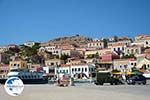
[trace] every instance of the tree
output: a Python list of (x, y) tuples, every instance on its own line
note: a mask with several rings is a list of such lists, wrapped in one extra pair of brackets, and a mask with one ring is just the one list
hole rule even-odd
[(61, 54), (61, 55), (60, 59), (66, 61), (69, 57), (69, 56), (65, 54)]
[(105, 48), (106, 48), (108, 43), (108, 39), (103, 39), (104, 47)]
[(118, 37), (116, 36), (114, 36), (114, 42), (118, 42)]
[(124, 56), (121, 58), (126, 58), (124, 59), (129, 58), (136, 58), (134, 54), (128, 54)]
[(99, 53), (97, 51), (96, 54), (95, 53), (94, 58), (98, 58), (99, 57)]
[(99, 56), (98, 52), (95, 54), (91, 54), (87, 55), (87, 58), (91, 59), (94, 58), (98, 58)]
[(92, 59), (90, 58), (94, 58), (94, 54), (90, 54), (86, 56), (88, 57), (86, 58)]
[(24, 57), (32, 57), (33, 55), (37, 55), (38, 49), (40, 48), (40, 44), (38, 43), (37, 42), (34, 46), (30, 47), (23, 45), (20, 46), (20, 55)]

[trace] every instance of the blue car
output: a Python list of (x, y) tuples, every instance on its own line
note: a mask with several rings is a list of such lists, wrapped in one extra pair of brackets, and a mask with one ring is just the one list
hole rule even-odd
[(142, 75), (137, 75), (133, 76), (128, 79), (127, 78), (127, 83), (130, 84), (134, 85), (135, 84), (141, 84), (146, 85), (146, 78)]

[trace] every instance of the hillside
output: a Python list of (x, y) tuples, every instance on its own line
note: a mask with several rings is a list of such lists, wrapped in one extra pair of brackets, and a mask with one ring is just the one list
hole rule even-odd
[(53, 45), (57, 44), (60, 45), (68, 43), (69, 44), (73, 45), (77, 47), (80, 47), (87, 44), (89, 41), (92, 41), (92, 38), (88, 38), (83, 36), (77, 35), (69, 37), (62, 37), (51, 40), (47, 42), (48, 44)]

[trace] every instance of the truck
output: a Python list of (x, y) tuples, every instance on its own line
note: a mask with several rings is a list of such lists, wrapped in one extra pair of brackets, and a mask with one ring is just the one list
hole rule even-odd
[(115, 84), (116, 85), (123, 84), (123, 83), (119, 78), (115, 77), (114, 77), (112, 73), (108, 71), (97, 71), (96, 74), (96, 78), (94, 83), (97, 85), (103, 85), (105, 83), (110, 83), (111, 85)]

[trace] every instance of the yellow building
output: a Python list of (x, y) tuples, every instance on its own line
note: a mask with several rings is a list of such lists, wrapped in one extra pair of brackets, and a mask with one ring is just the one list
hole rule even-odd
[(86, 45), (90, 48), (94, 48), (92, 47), (97, 48), (104, 48), (104, 42), (100, 41), (94, 41), (90, 42)]
[(13, 68), (26, 69), (27, 67), (27, 62), (22, 60), (13, 60), (15, 61), (10, 61), (9, 63), (9, 67), (12, 68)]
[(55, 66), (60, 65), (64, 63), (64, 61), (59, 59), (53, 58), (55, 59), (50, 59), (45, 61), (45, 65), (48, 66)]
[(140, 60), (137, 65), (137, 68), (146, 70), (150, 70), (150, 60), (146, 58), (145, 58), (141, 60)]
[(127, 46), (125, 50), (125, 55), (132, 54), (137, 55), (142, 53), (142, 47), (138, 45), (133, 45), (131, 46)]
[(105, 48), (107, 49), (103, 49), (93, 50), (89, 50), (85, 51), (85, 58), (89, 57), (88, 56), (88, 55), (92, 55), (98, 53), (99, 56), (101, 56), (105, 54), (110, 53), (112, 52), (110, 48)]

